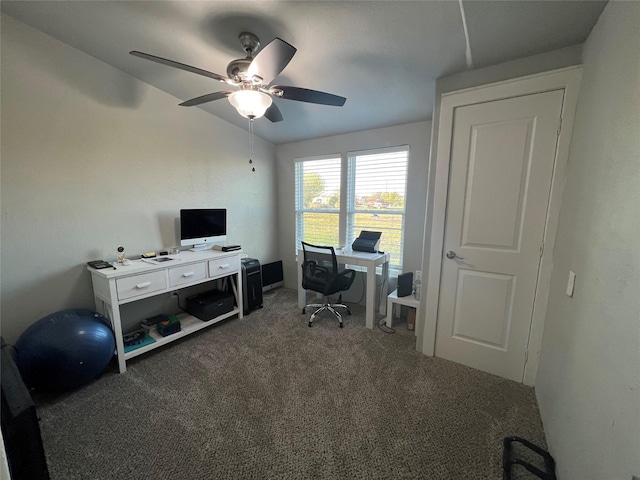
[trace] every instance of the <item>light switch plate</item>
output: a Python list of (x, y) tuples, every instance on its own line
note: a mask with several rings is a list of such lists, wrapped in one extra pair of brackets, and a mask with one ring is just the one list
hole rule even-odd
[(566, 293), (568, 297), (573, 297), (575, 282), (576, 275), (573, 271), (569, 271), (569, 276)]

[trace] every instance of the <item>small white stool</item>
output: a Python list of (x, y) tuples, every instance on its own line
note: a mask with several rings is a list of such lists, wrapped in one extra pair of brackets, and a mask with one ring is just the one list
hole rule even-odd
[[(386, 323), (387, 327), (391, 328), (393, 320), (393, 304), (404, 305), (415, 309), (416, 313), (416, 324), (420, 319), (420, 301), (416, 299), (413, 294), (403, 297), (397, 297), (397, 289), (387, 296), (387, 310)], [(414, 331), (416, 330), (414, 327)]]

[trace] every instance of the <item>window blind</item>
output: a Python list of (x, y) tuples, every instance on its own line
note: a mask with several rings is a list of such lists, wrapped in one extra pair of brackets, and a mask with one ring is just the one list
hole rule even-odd
[(336, 156), (315, 158), (299, 159), (295, 162), (296, 173), (295, 191), (296, 203), (296, 247), (301, 248), (300, 242), (303, 240), (309, 243), (321, 245), (339, 245), (339, 227), (341, 192), (341, 156)]
[(408, 147), (401, 148), (350, 153), (348, 160), (347, 241), (350, 245), (362, 230), (382, 231), (380, 249), (391, 254), (390, 266), (402, 268), (403, 239), (404, 226), (408, 156)]

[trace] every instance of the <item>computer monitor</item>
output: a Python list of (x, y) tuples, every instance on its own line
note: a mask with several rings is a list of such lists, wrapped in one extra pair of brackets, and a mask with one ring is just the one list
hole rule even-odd
[(284, 285), (283, 276), (283, 262), (281, 260), (270, 263), (264, 264), (261, 267), (263, 291), (268, 291), (272, 289), (280, 287)]
[(223, 245), (226, 243), (227, 225), (227, 209), (180, 209), (180, 242), (181, 246), (189, 246), (194, 251), (207, 249), (215, 245)]

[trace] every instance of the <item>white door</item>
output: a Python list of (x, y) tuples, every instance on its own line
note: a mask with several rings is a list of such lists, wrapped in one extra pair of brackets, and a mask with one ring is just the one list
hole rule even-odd
[(454, 110), (450, 170), (435, 351), (438, 356), (522, 383), (534, 302), (556, 152), (557, 133), (559, 128), (563, 98), (563, 89), (460, 107)]

